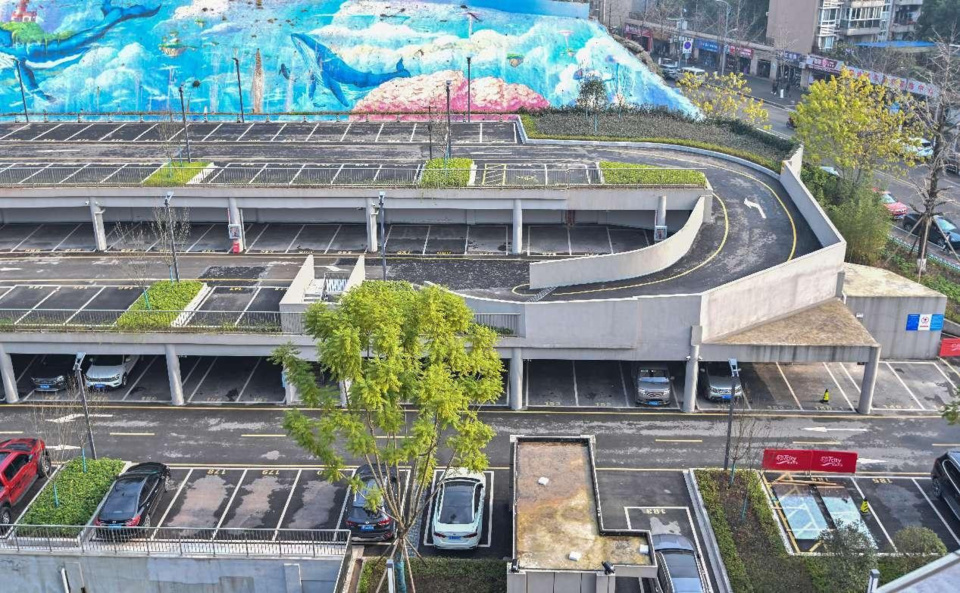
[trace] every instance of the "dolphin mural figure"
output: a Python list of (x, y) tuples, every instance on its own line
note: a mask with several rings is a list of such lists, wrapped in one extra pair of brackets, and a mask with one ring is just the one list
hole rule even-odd
[(14, 68), (15, 61), (19, 61), (24, 85), (30, 93), (36, 94), (48, 101), (56, 100), (41, 91), (37, 83), (35, 71), (49, 69), (77, 60), (96, 42), (115, 26), (127, 20), (152, 17), (160, 11), (161, 5), (151, 6), (136, 5), (124, 7), (114, 7), (111, 0), (103, 0), (101, 7), (103, 20), (89, 28), (78, 32), (64, 38), (58, 38), (52, 35), (45, 42), (27, 44), (15, 42), (12, 32), (0, 28), (0, 68)]
[[(312, 100), (315, 94), (318, 80), (329, 89), (343, 106), (350, 106), (343, 92), (342, 84), (364, 89), (376, 87), (394, 78), (411, 76), (404, 66), (402, 58), (398, 61), (394, 72), (379, 73), (361, 72), (349, 66), (334, 52), (309, 35), (298, 33), (290, 35), (294, 45), (306, 64), (310, 73), (308, 95)], [(288, 79), (291, 73), (285, 65), (281, 65), (281, 74)]]

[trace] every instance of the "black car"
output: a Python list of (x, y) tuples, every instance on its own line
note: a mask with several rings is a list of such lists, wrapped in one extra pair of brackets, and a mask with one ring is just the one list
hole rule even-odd
[(165, 464), (152, 462), (135, 465), (117, 477), (93, 524), (98, 527), (98, 536), (106, 538), (126, 537), (130, 535), (128, 528), (135, 527), (151, 527), (151, 517), (164, 493), (171, 488), (170, 470)]
[[(351, 533), (352, 539), (375, 541), (384, 541), (394, 538), (396, 525), (394, 520), (385, 510), (382, 504), (374, 510), (368, 509), (368, 500), (369, 494), (378, 488), (373, 468), (369, 465), (359, 467), (355, 475), (362, 482), (362, 486), (352, 494), (352, 498), (349, 502), (345, 522)], [(392, 485), (397, 485), (397, 474), (394, 468), (383, 468), (378, 473), (382, 475), (388, 475)]]
[[(933, 218), (935, 225), (931, 225), (928, 237), (928, 241), (935, 244), (942, 249), (947, 250), (947, 240), (956, 252), (960, 249), (960, 229), (950, 220), (936, 214)], [(922, 225), (917, 224), (920, 218), (920, 214), (916, 212), (909, 212), (902, 220), (902, 227), (909, 232), (915, 235), (921, 235), (923, 231)]]
[(931, 473), (933, 493), (947, 505), (958, 519), (960, 519), (960, 450), (953, 450), (939, 457), (935, 462)]
[(44, 355), (33, 367), (31, 378), (34, 388), (38, 391), (53, 392), (63, 390), (73, 383), (74, 373), (73, 369), (75, 357), (70, 355)]

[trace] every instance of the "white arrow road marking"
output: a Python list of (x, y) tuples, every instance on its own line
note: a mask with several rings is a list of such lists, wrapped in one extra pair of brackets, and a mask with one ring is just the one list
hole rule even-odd
[(882, 460), (865, 458), (858, 458), (857, 462), (859, 463), (857, 464), (868, 464), (887, 463), (886, 460)]
[[(78, 419), (83, 418), (83, 414), (79, 413), (75, 413), (53, 419), (46, 419), (48, 421), (60, 424), (74, 421)], [(103, 418), (109, 418), (114, 416), (111, 414), (90, 414), (90, 417)]]
[(751, 201), (748, 197), (744, 199), (744, 204), (748, 207), (752, 208), (756, 208), (760, 215), (762, 219), (766, 219), (765, 213), (759, 203)]
[(65, 445), (53, 445), (51, 446), (47, 446), (46, 449), (54, 451), (75, 450), (79, 450), (80, 448), (79, 446)]
[(870, 430), (866, 428), (831, 428), (820, 426), (814, 427), (806, 427), (802, 430), (825, 433), (829, 431), (835, 431), (864, 432)]
[(22, 270), (22, 268), (16, 267), (2, 267), (4, 268), (0, 268), (0, 272), (17, 271)]

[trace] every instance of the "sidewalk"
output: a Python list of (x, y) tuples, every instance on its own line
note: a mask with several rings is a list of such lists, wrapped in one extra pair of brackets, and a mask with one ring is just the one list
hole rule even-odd
[(772, 93), (772, 80), (751, 75), (743, 75), (746, 81), (745, 94), (755, 99), (760, 100), (767, 104), (782, 108), (786, 110), (792, 110), (803, 96), (805, 92), (801, 89), (792, 87), (789, 94), (785, 93), (782, 99), (779, 96)]

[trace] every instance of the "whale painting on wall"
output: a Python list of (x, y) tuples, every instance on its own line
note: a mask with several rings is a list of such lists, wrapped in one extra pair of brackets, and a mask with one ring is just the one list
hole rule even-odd
[(549, 0), (505, 0), (504, 11), (495, 9), (497, 1), (485, 0), (477, 6), (442, 0), (314, 0), (0, 0), (0, 74), (7, 82), (0, 86), (0, 113), (15, 113), (23, 108), (18, 79), (22, 82), (28, 110), (35, 112), (162, 112), (179, 110), (179, 90), (182, 85), (189, 112), (237, 113), (242, 91), (246, 109), (262, 113), (344, 111), (380, 112), (424, 110), (445, 101), (446, 82), (450, 81), (453, 109), (466, 109), (466, 59), (471, 57), (471, 104), (476, 111), (506, 112), (574, 104), (583, 76), (599, 77), (605, 84), (611, 102), (627, 105), (664, 107), (695, 115), (695, 108), (619, 44), (597, 22), (570, 16), (568, 7), (551, 14)]

